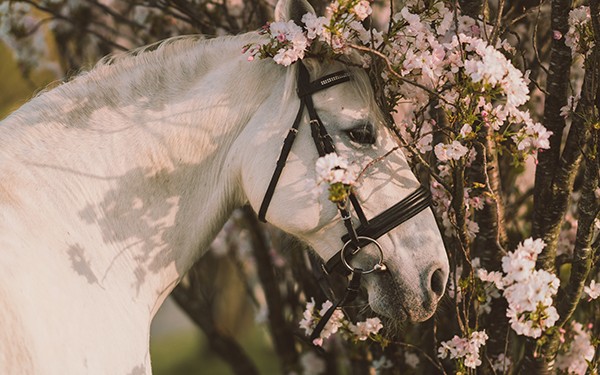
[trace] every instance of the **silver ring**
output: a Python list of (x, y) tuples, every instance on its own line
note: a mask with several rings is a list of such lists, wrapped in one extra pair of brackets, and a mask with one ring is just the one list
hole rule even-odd
[[(377, 271), (385, 271), (387, 268), (383, 262), (384, 255), (383, 253), (382, 246), (375, 240), (369, 237), (362, 236), (358, 236), (357, 239), (360, 240), (366, 240), (373, 244), (377, 247), (379, 254), (379, 262), (373, 266), (370, 270), (360, 271), (360, 273), (364, 274), (368, 274)], [(345, 258), (344, 253), (348, 245), (352, 243), (352, 240), (348, 240), (344, 245), (340, 252), (342, 262), (346, 268), (352, 272), (358, 272), (358, 271), (347, 262)], [(355, 254), (362, 249), (360, 247), (351, 254)]]

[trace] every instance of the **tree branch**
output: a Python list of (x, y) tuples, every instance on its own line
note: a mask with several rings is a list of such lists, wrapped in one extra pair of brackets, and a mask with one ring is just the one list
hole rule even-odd
[[(572, 145), (578, 142), (579, 130), (584, 125), (579, 121), (573, 121), (570, 134), (570, 148), (566, 148), (562, 160), (560, 152), (565, 122), (559, 111), (567, 102), (568, 80), (564, 78), (569, 76), (571, 61), (571, 49), (564, 44), (564, 38), (552, 40), (549, 73), (547, 80), (547, 89), (549, 94), (546, 96), (544, 110), (544, 124), (548, 130), (554, 132), (550, 138), (550, 149), (539, 152), (535, 178), (534, 199), (532, 223), (532, 238), (542, 238), (546, 244), (544, 252), (540, 255), (538, 263), (545, 269), (552, 269), (554, 261), (559, 232), (568, 201), (568, 197), (572, 188), (572, 177), (578, 165), (579, 158), (578, 151), (579, 147)], [(554, 0), (552, 4), (551, 27), (565, 35), (568, 30), (568, 13), (572, 4), (571, 0)]]
[(211, 285), (203, 274), (203, 269), (199, 267), (199, 262), (188, 273), (186, 277), (189, 284), (180, 283), (171, 294), (177, 303), (200, 329), (206, 334), (210, 348), (218, 354), (231, 368), (234, 373), (238, 375), (258, 375), (259, 373), (256, 366), (244, 350), (234, 338), (220, 329), (214, 319), (212, 299), (203, 290), (207, 285)]

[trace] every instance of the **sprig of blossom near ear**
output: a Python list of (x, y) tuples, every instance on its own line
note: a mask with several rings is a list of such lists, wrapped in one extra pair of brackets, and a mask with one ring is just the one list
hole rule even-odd
[(474, 369), (482, 363), (479, 352), (480, 348), (484, 345), (488, 337), (485, 331), (475, 331), (467, 338), (462, 338), (455, 335), (451, 340), (443, 342), (438, 350), (438, 357), (443, 359), (447, 357), (457, 360), (459, 370), (463, 366)]
[(311, 13), (305, 13), (301, 19), (302, 25), (298, 25), (293, 21), (267, 23), (260, 32), (268, 37), (268, 41), (257, 44), (250, 44), (244, 47), (243, 52), (249, 54), (249, 61), (256, 57), (263, 58), (272, 58), (278, 64), (288, 66), (300, 59), (304, 58), (305, 54), (309, 53), (314, 41), (320, 41), (331, 49), (327, 53), (336, 54), (348, 52), (347, 45), (349, 41), (357, 40), (370, 41), (372, 34), (365, 29), (360, 22), (367, 18), (372, 12), (370, 2), (366, 0), (339, 0), (329, 5), (327, 17), (318, 17)]
[(357, 178), (357, 174), (354, 168), (350, 165), (346, 159), (334, 153), (331, 153), (317, 159), (316, 165), (317, 181), (318, 184), (325, 183), (329, 185), (328, 189), (329, 193), (329, 199), (336, 203), (341, 203), (345, 202), (351, 192), (352, 187), (355, 183)]
[(539, 338), (545, 330), (553, 326), (559, 317), (556, 308), (552, 306), (553, 298), (557, 293), (560, 281), (555, 275), (544, 270), (535, 270), (535, 264), (538, 256), (546, 245), (541, 239), (534, 240), (529, 238), (519, 244), (515, 252), (510, 252), (502, 258), (503, 275), (499, 272), (489, 272), (485, 270), (479, 270), (476, 275), (483, 281), (494, 283), (497, 288), (502, 290), (503, 295), (509, 304), (507, 315), (510, 319), (511, 328), (518, 334), (534, 338)]
[(566, 338), (556, 359), (556, 365), (558, 369), (564, 371), (569, 374), (586, 375), (589, 366), (588, 363), (593, 360), (595, 353), (595, 348), (591, 341), (591, 335), (589, 331), (585, 329), (581, 323), (572, 321), (567, 333)]
[[(345, 318), (341, 310), (336, 309), (320, 334), (321, 335), (312, 342), (316, 345), (322, 346), (325, 340), (338, 332), (342, 333), (345, 337), (354, 341), (361, 341), (372, 340), (383, 344), (385, 340), (379, 333), (383, 326), (379, 318), (369, 318), (364, 321), (354, 324)], [(320, 310), (316, 311), (314, 298), (306, 304), (306, 308), (303, 314), (303, 318), (299, 323), (300, 328), (305, 330), (306, 335), (311, 335), (317, 324), (333, 304), (328, 300), (323, 303)]]

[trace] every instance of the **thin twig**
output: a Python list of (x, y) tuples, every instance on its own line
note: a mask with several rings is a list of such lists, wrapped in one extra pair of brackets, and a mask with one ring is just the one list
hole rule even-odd
[(421, 89), (427, 92), (431, 95), (436, 97), (444, 102), (449, 105), (455, 106), (454, 104), (449, 102), (444, 98), (442, 97), (436, 92), (419, 83), (407, 79), (396, 72), (391, 62), (387, 56), (379, 51), (375, 50), (371, 48), (359, 45), (353, 44), (349, 44), (348, 46), (359, 51), (366, 52), (374, 55), (382, 59), (386, 64), (388, 70), (394, 77), (403, 82), (412, 85)]

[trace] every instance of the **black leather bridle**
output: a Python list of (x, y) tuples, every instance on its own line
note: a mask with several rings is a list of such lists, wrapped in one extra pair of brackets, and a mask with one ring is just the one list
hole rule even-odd
[[(338, 272), (345, 276), (352, 275), (344, 297), (330, 308), (315, 327), (311, 336), (311, 340), (318, 338), (325, 325), (337, 307), (347, 304), (357, 296), (362, 275), (378, 271), (385, 271), (384, 256), (382, 248), (377, 239), (416, 215), (430, 206), (431, 198), (429, 190), (421, 185), (407, 197), (369, 220), (366, 217), (355, 195), (351, 192), (349, 200), (360, 222), (359, 226), (355, 229), (347, 204), (338, 204), (338, 209), (348, 233), (341, 238), (343, 246), (336, 254), (323, 265), (323, 270), (328, 274), (332, 272)], [(299, 60), (298, 65), (297, 94), (300, 100), (300, 106), (293, 124), (286, 137), (272, 177), (259, 210), (258, 216), (261, 221), (266, 222), (266, 213), (297, 134), (305, 109), (308, 111), (312, 137), (318, 153), (320, 157), (330, 153), (336, 153), (333, 141), (315, 110), (312, 95), (317, 92), (344, 82), (351, 81), (351, 75), (345, 71), (340, 71), (320, 78), (315, 81), (310, 81), (309, 73), (305, 65)], [(378, 248), (379, 260), (371, 269), (365, 270), (350, 265), (350, 259), (364, 247), (370, 244), (374, 245)]]

